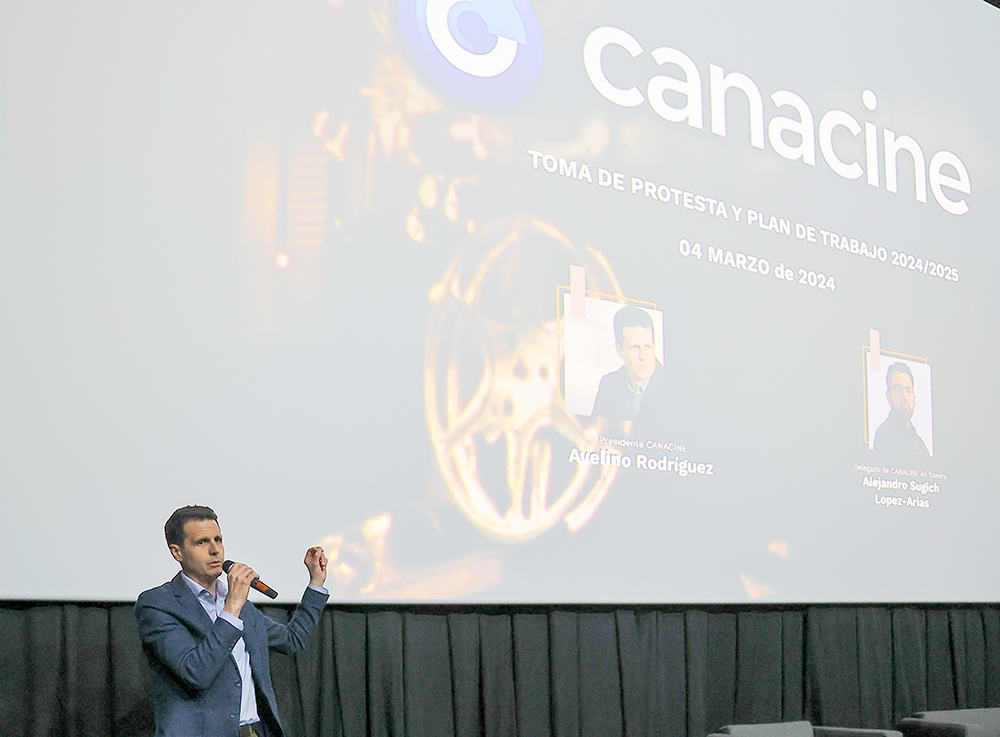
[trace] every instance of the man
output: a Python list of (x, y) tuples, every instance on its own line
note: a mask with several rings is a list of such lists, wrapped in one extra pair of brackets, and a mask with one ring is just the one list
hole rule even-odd
[(649, 313), (638, 307), (629, 305), (618, 310), (613, 321), (616, 351), (624, 364), (617, 370), (602, 376), (596, 396), (592, 415), (612, 421), (646, 419), (652, 420), (662, 412), (662, 404), (666, 394), (663, 368), (656, 355), (653, 323)]
[(152, 698), (157, 737), (279, 737), (283, 735), (269, 669), (269, 647), (288, 654), (302, 649), (314, 630), (329, 595), (325, 587), (327, 559), (321, 547), (309, 548), (304, 559), (311, 581), (288, 624), (283, 626), (261, 613), (247, 598), (256, 571), (241, 563), (235, 563), (223, 577), (224, 546), (216, 513), (206, 506), (187, 506), (176, 510), (163, 526), (168, 548), (182, 569), (171, 581), (139, 595), (135, 609), (143, 649), (153, 670)]
[(889, 367), (886, 377), (886, 398), (890, 406), (889, 415), (875, 432), (873, 447), (874, 451), (890, 460), (905, 461), (915, 461), (929, 458), (929, 453), (924, 442), (917, 433), (911, 421), (915, 403), (914, 383), (910, 368), (904, 362), (897, 362)]

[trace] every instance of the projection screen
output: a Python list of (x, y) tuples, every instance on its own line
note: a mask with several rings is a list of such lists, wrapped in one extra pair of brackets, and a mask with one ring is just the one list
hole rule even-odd
[(176, 573), (161, 527), (174, 507), (206, 503), (218, 512), (229, 558), (248, 562), (289, 602), (308, 580), (301, 556), (313, 544), (328, 550), (332, 601), (603, 602), (974, 602), (1000, 599), (992, 450), (1000, 406), (980, 385), (998, 365), (999, 104), (996, 89), (1000, 11), (980, 0), (711, 3), (534, 0), (246, 0), (73, 3), (1, 1), (0, 216), (3, 364), (2, 417), (5, 599), (127, 600)]

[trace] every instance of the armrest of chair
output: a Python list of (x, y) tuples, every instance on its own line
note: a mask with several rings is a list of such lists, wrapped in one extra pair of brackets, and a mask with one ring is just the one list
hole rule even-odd
[(932, 721), (920, 718), (906, 717), (896, 725), (905, 737), (988, 737), (994, 733), (978, 724), (965, 723)]
[(904, 737), (899, 731), (887, 729), (861, 728), (849, 728), (818, 726), (814, 726), (814, 737)]

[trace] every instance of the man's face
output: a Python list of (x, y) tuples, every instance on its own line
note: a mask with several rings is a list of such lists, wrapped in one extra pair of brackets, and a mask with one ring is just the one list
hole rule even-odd
[(652, 330), (646, 327), (638, 326), (629, 326), (622, 329), (623, 337), (623, 343), (616, 346), (618, 354), (622, 358), (630, 379), (634, 385), (642, 386), (651, 378), (656, 366), (655, 348)]
[(208, 588), (222, 572), (222, 565), (224, 558), (224, 549), (221, 532), (216, 520), (190, 520), (184, 524), (185, 537), (182, 545), (171, 544), (169, 548), (172, 555), (180, 564), (182, 569), (190, 578)]
[(889, 388), (886, 393), (887, 399), (893, 411), (904, 414), (907, 419), (911, 418), (914, 409), (915, 399), (913, 383), (910, 376), (902, 372), (894, 372), (891, 377)]

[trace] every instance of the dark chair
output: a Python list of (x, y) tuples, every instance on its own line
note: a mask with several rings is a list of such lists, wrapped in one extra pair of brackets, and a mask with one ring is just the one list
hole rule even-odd
[(1000, 737), (1000, 708), (978, 708), (974, 709), (964, 709), (920, 712), (901, 720), (896, 727), (907, 737)]
[(762, 724), (744, 724), (724, 726), (716, 733), (708, 737), (721, 737), (725, 735), (732, 737), (903, 737), (899, 731), (883, 729), (868, 729), (815, 726), (806, 721), (789, 722)]

